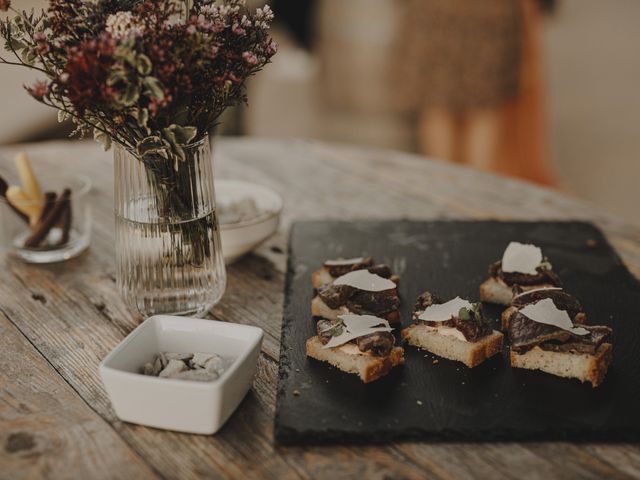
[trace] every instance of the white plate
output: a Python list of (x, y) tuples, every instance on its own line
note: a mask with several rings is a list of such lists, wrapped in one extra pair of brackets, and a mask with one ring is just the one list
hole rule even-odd
[(216, 180), (215, 185), (216, 198), (219, 203), (235, 202), (248, 197), (253, 199), (262, 214), (257, 217), (244, 221), (236, 223), (221, 224), (221, 237), (223, 253), (225, 263), (230, 264), (257, 247), (277, 231), (281, 212), (283, 207), (283, 201), (279, 194), (267, 187), (249, 182), (234, 180)]
[[(256, 369), (263, 333), (259, 327), (209, 320), (163, 315), (149, 317), (106, 356), (99, 366), (99, 373), (117, 416), (124, 421), (159, 428), (199, 434), (212, 434), (219, 430), (237, 407), (251, 386)], [(142, 366), (160, 352), (193, 353), (197, 352), (214, 353), (221, 356), (225, 362), (226, 368), (222, 375), (214, 381), (204, 382), (148, 376), (139, 373)]]

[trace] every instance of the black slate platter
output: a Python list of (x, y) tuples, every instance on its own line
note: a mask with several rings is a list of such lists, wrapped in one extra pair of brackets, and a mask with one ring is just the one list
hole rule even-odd
[[(336, 222), (318, 221), (294, 223), (291, 233), (275, 422), (275, 439), (282, 444), (319, 443), (373, 443), (405, 440), (494, 441), (508, 440), (640, 441), (640, 283), (632, 276), (595, 226), (577, 222), (444, 222), (374, 221)], [(365, 385), (354, 375), (350, 375), (305, 356), (305, 340), (314, 334), (314, 324), (309, 311), (313, 293), (309, 275), (327, 259), (372, 255), (379, 262), (385, 262), (401, 275), (402, 320), (406, 326), (414, 300), (425, 288), (448, 300), (457, 295), (478, 301), (478, 286), (485, 278), (489, 263), (499, 258), (511, 240), (538, 244), (562, 278), (567, 291), (580, 297), (591, 324), (605, 324), (615, 328), (614, 361), (603, 384), (597, 390), (576, 380), (558, 378), (541, 372), (510, 369), (506, 351), (472, 370), (454, 361), (440, 359), (412, 347), (406, 347), (406, 363), (381, 380)], [(501, 308), (486, 305), (485, 312), (497, 323)]]

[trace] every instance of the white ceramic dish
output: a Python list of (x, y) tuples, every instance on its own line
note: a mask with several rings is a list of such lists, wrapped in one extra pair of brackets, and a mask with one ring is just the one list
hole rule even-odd
[[(117, 415), (121, 420), (153, 427), (197, 434), (212, 434), (218, 431), (237, 407), (251, 386), (256, 369), (263, 335), (262, 328), (209, 320), (160, 315), (148, 318), (130, 334), (104, 358), (99, 367), (100, 376)], [(225, 360), (226, 370), (216, 381), (204, 382), (146, 376), (138, 372), (142, 366), (160, 352), (192, 353), (197, 352), (216, 353)]]
[(254, 218), (242, 222), (221, 224), (221, 239), (224, 259), (228, 265), (253, 250), (277, 231), (281, 212), (283, 207), (283, 200), (276, 192), (266, 187), (249, 182), (234, 180), (217, 180), (215, 186), (217, 199), (219, 203), (237, 202), (248, 197), (253, 199), (262, 214)]

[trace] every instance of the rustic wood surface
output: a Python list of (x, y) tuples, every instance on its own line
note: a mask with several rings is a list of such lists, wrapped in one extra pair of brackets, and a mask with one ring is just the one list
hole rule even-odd
[(252, 390), (222, 430), (216, 436), (197, 436), (164, 431), (120, 422), (115, 415), (96, 372), (99, 361), (141, 321), (121, 301), (114, 287), (114, 256), (113, 181), (111, 155), (90, 142), (42, 144), (0, 149), (0, 161), (9, 163), (14, 151), (28, 151), (40, 176), (63, 170), (89, 174), (95, 185), (90, 195), (94, 221), (91, 250), (64, 265), (32, 266), (4, 257), (0, 278), (0, 479), (38, 478), (332, 478), (388, 479), (439, 478), (640, 478), (640, 445), (547, 443), (467, 444), (406, 443), (377, 447), (336, 446), (308, 447), (280, 447), (273, 445), (273, 425), (287, 230), (292, 220), (318, 218), (408, 218), (587, 219), (601, 227), (633, 273), (640, 276), (640, 226), (627, 224), (585, 203), (532, 185), (400, 153), (295, 140), (276, 141), (227, 139), (218, 141), (215, 148), (216, 176), (256, 181), (280, 191), (286, 203), (280, 232), (255, 252), (229, 267), (229, 285), (222, 302), (211, 311), (211, 318), (260, 326), (265, 330), (264, 344)]

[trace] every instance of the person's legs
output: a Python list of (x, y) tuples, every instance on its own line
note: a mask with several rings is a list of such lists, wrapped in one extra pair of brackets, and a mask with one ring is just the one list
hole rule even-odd
[(499, 149), (502, 127), (500, 112), (496, 109), (478, 109), (465, 112), (464, 117), (464, 128), (462, 137), (462, 161), (466, 164), (482, 170), (491, 170), (495, 168), (499, 153)]
[(455, 114), (446, 110), (433, 108), (422, 110), (419, 121), (419, 145), (421, 153), (426, 156), (449, 161), (457, 161), (456, 147), (457, 135), (457, 125)]

